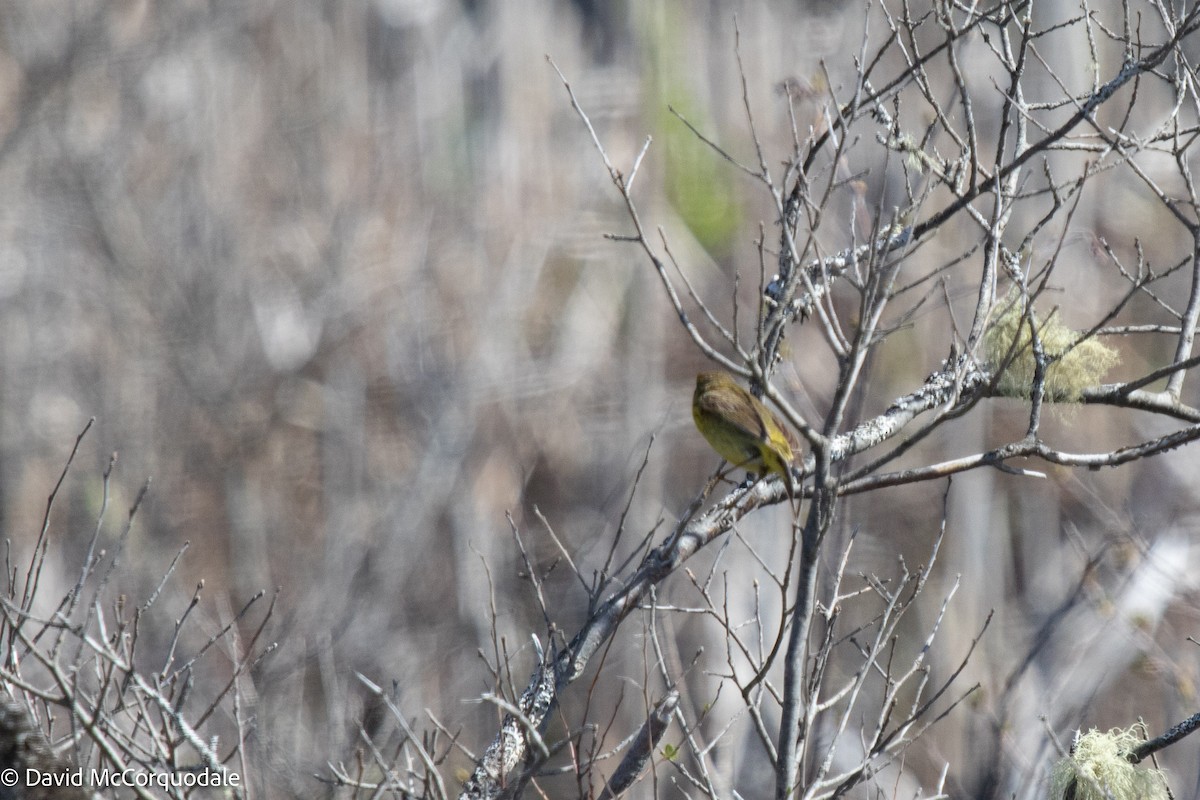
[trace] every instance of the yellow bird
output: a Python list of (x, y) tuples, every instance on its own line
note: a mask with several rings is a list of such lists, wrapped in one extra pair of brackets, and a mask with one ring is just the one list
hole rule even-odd
[(715, 451), (734, 466), (763, 475), (773, 472), (782, 476), (790, 488), (792, 484), (791, 469), (801, 448), (793, 433), (771, 410), (737, 383), (732, 375), (721, 370), (698, 373), (693, 400), (693, 415), (696, 426)]

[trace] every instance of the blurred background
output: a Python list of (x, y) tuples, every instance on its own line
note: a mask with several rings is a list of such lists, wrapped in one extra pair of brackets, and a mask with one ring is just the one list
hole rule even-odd
[[(166, 626), (202, 578), (212, 626), (260, 590), (281, 591), (270, 635), (280, 646), (256, 674), (254, 761), (270, 796), (314, 796), (324, 763), (351, 758), (365, 705), (354, 670), (395, 689), (398, 706), (426, 727), (431, 715), (478, 753), (494, 733), (496, 709), (463, 702), (493, 688), (485, 660), (507, 651), (520, 687), (531, 663), (529, 633), (544, 634), (506, 514), (543, 570), (558, 557), (537, 508), (587, 574), (601, 566), (622, 510), (631, 501), (624, 554), (650, 529), (668, 530), (718, 464), (690, 423), (692, 377), (705, 363), (676, 320), (653, 270), (635, 247), (602, 236), (631, 231), (623, 206), (546, 55), (566, 74), (616, 167), (627, 170), (648, 135), (654, 137), (635, 186), (647, 230), (662, 228), (687, 275), (728, 323), (733, 275), (741, 276), (742, 333), (750, 331), (760, 267), (754, 240), (776, 238), (770, 197), (690, 135), (668, 104), (744, 162), (756, 164), (735, 56), (735, 11), (750, 103), (770, 167), (782, 163), (792, 143), (783, 85), (823, 86), (822, 60), (841, 98), (865, 29), (861, 11), (830, 2), (302, 0), (238, 2), (41, 0), (0, 5), (0, 518), (15, 564), (27, 559), (57, 474), (87, 418), (96, 417), (52, 518), (51, 574), (72, 583), (99, 510), (101, 474), (112, 452), (120, 452), (102, 544), (113, 541), (143, 480), (154, 480), (126, 547), (121, 591), (144, 597), (184, 542), (192, 543), (162, 614)], [(1197, 454), (1189, 450), (1097, 474), (1050, 469), (1042, 482), (989, 472), (956, 479), (931, 609), (960, 575), (965, 582), (945, 620), (943, 677), (955, 666), (991, 608), (998, 614), (963, 680), (984, 688), (931, 735), (910, 769), (927, 787), (948, 760), (955, 792), (1036, 786), (1054, 733), (1146, 720), (1153, 734), (1195, 710), (1194, 495)], [(922, 562), (938, 529), (944, 485), (889, 490), (848, 501), (844, 524), (860, 529), (857, 569), (893, 570), (898, 552)], [(1139, 236), (1159, 263), (1173, 263), (1191, 247), (1135, 183), (1115, 178), (1080, 207), (1077, 224), (1130, 254)], [(937, 367), (952, 339), (944, 318), (923, 317), (884, 349), (860, 410), (875, 414)], [(1107, 449), (1170, 429), (1164, 422), (1083, 408), (1049, 420), (1063, 450)], [(837, 371), (816, 330), (802, 330), (779, 377), (803, 413), (819, 414)], [(982, 409), (913, 458), (918, 464), (1021, 436), (1024, 410), (1003, 400)], [(1122, 288), (1097, 281), (1093, 249), (1075, 243), (1057, 286), (1073, 300), (1067, 323), (1087, 328)], [(580, 585), (563, 565), (546, 582), (560, 629), (573, 632), (587, 609)], [(643, 641), (632, 623), (607, 661), (616, 686), (645, 686)], [(876, 153), (850, 165), (871, 208), (904, 202)], [(787, 557), (778, 515), (762, 514), (741, 532), (770, 558)], [(1180, 797), (1196, 796), (1196, 746), (1185, 741), (1167, 755)], [(1162, 343), (1121, 343), (1123, 376), (1137, 375), (1165, 351)], [(675, 634), (683, 661), (716, 638), (688, 618)], [(615, 725), (614, 742), (639, 723), (641, 688)], [(702, 668), (690, 678), (698, 709), (717, 683)], [(852, 240), (850, 224), (825, 226), (829, 252)], [(975, 233), (926, 248), (929, 258), (947, 258)], [(743, 549), (718, 569), (758, 569)], [(1050, 621), (1055, 641), (1023, 660)], [(1084, 563), (1108, 544), (1103, 568), (1084, 574)], [(448, 777), (471, 765), (458, 751), (445, 764)], [(1045, 3), (1040, 14), (1076, 13), (1069, 4)], [(722, 577), (744, 595), (751, 577)], [(1071, 621), (1053, 614), (1074, 598)], [(690, 601), (681, 579), (671, 600)], [(650, 454), (631, 502), (634, 474)]]

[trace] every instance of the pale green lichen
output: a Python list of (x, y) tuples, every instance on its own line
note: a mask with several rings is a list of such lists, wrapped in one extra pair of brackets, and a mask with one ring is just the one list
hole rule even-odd
[(1052, 772), (1049, 796), (1050, 800), (1165, 800), (1170, 797), (1164, 776), (1159, 769), (1132, 764), (1127, 758), (1141, 742), (1133, 729), (1115, 728), (1107, 732), (1100, 732), (1094, 729), (1079, 737), (1070, 755), (1058, 760)]
[(1094, 337), (1084, 339), (1082, 334), (1065, 326), (1055, 313), (1042, 322), (1030, 308), (1027, 314), (1020, 295), (1014, 290), (997, 306), (1000, 312), (984, 336), (984, 350), (992, 369), (1003, 369), (996, 391), (1003, 396), (1030, 398), (1036, 367), (1032, 332), (1036, 330), (1041, 349), (1048, 361), (1045, 376), (1045, 400), (1053, 402), (1077, 402), (1085, 388), (1099, 384), (1105, 375), (1119, 360), (1117, 352)]

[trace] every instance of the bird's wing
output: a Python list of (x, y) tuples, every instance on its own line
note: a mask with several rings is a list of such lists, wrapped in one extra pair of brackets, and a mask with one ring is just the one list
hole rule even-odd
[(718, 416), (727, 424), (751, 437), (764, 441), (768, 440), (767, 425), (762, 416), (762, 411), (756, 406), (753, 418), (754, 427), (750, 428), (740, 423), (739, 417), (745, 417), (749, 422), (751, 415), (738, 414), (736, 403), (713, 392), (709, 392), (702, 395), (699, 399), (698, 404), (703, 412)]

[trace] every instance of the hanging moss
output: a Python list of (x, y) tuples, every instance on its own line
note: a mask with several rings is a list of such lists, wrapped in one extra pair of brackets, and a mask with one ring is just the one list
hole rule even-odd
[(1099, 384), (1107, 372), (1120, 360), (1117, 352), (1093, 337), (1081, 341), (1082, 334), (1063, 325), (1057, 313), (1042, 322), (1031, 309), (1027, 315), (1021, 296), (1014, 289), (1000, 304), (1001, 311), (985, 335), (984, 348), (989, 363), (996, 369), (1003, 367), (1004, 371), (997, 385), (997, 391), (1004, 396), (1030, 398), (1036, 366), (1032, 344), (1035, 328), (1043, 352), (1048, 359), (1045, 380), (1045, 399), (1052, 402), (1077, 402), (1085, 388)]
[(1164, 777), (1160, 770), (1130, 763), (1127, 756), (1141, 743), (1133, 729), (1115, 728), (1105, 733), (1093, 730), (1079, 737), (1071, 754), (1057, 762), (1051, 775), (1050, 800), (1166, 800), (1170, 797)]

